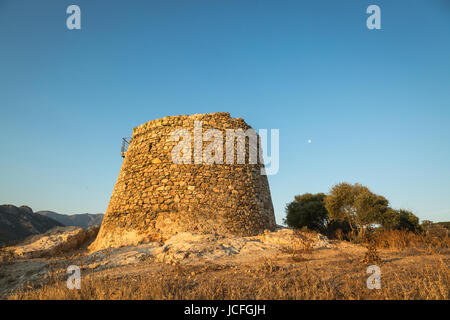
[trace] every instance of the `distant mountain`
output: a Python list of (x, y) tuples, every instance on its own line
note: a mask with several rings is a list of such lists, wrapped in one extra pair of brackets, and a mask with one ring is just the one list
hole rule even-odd
[(89, 214), (87, 213), (83, 214), (65, 215), (50, 211), (39, 211), (35, 213), (52, 219), (57, 221), (66, 226), (75, 226), (85, 228), (92, 226), (100, 226), (102, 222), (104, 214)]
[(33, 212), (32, 209), (26, 206), (17, 207), (13, 205), (0, 205), (0, 246), (6, 243), (24, 239), (29, 236), (43, 233), (57, 226), (63, 226), (63, 224), (51, 218)]

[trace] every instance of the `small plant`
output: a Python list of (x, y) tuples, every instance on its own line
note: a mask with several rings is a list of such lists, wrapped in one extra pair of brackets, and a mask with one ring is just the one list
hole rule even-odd
[(276, 265), (272, 259), (265, 259), (265, 260), (261, 266), (260, 265), (259, 271), (264, 271), (270, 273), (280, 270), (280, 267), (277, 265)]
[(382, 261), (378, 253), (375, 241), (369, 241), (366, 245), (367, 251), (365, 254), (365, 255), (361, 262), (363, 263), (370, 264), (381, 264)]
[(303, 254), (311, 254), (313, 247), (313, 240), (307, 236), (303, 235), (308, 231), (303, 231), (295, 229), (292, 237), (292, 241), (290, 246), (281, 249), (282, 252), (290, 254), (290, 259), (295, 262), (305, 261), (306, 259)]
[(13, 252), (6, 247), (2, 248), (0, 248), (0, 263), (10, 264), (11, 263), (15, 260), (15, 256)]

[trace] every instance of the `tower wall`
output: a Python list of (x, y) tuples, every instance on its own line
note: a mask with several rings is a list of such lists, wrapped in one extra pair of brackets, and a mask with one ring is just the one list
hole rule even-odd
[[(261, 174), (262, 164), (248, 164), (248, 138), (246, 145), (246, 164), (194, 164), (194, 120), (202, 121), (203, 132), (211, 127), (222, 131), (225, 144), (226, 129), (241, 129), (245, 131), (250, 128), (242, 118), (231, 118), (228, 112), (186, 116), (172, 116), (150, 121), (134, 129), (133, 134), (97, 238), (90, 248), (94, 251), (110, 247), (117, 247), (136, 244), (147, 241), (164, 240), (179, 232), (215, 233), (227, 235), (231, 234), (245, 236), (262, 233), (266, 229), (272, 230), (276, 227), (272, 202), (267, 177)], [(188, 129), (191, 135), (192, 164), (175, 164), (172, 160), (172, 150), (179, 142), (173, 141), (172, 134), (176, 129)], [(203, 149), (212, 142), (203, 142)]]

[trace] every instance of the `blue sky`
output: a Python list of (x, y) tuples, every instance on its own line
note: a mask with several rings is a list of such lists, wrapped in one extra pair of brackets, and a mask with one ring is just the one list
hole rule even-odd
[[(117, 1), (44, 1), (0, 0), (0, 149), (0, 203), (31, 206), (35, 210), (51, 210), (67, 214), (105, 211), (122, 162), (120, 155), (121, 138), (131, 135), (132, 128), (153, 119), (169, 115), (227, 111), (234, 117), (242, 117), (254, 128), (280, 129), (280, 171), (269, 179), (278, 224), (282, 222), (285, 204), (297, 194), (308, 192), (326, 192), (337, 182), (358, 182), (387, 197), (393, 207), (411, 209), (422, 219), (438, 221), (450, 220), (450, 2), (446, 0), (344, 1), (203, 0)], [(82, 30), (69, 31), (66, 27), (66, 8), (71, 4), (80, 5), (82, 17)], [(366, 28), (366, 8), (372, 4), (380, 5), (382, 15), (382, 30), (371, 31)]]

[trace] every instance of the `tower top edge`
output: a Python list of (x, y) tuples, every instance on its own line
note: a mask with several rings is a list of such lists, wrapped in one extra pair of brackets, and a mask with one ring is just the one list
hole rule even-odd
[(232, 118), (229, 112), (215, 112), (213, 113), (198, 113), (190, 115), (183, 115), (167, 116), (160, 118), (151, 120), (143, 124), (138, 126), (133, 129), (133, 135), (136, 134), (141, 133), (152, 127), (165, 126), (170, 125), (173, 121), (196, 120), (204, 120), (208, 121), (213, 120), (226, 120), (224, 121), (230, 120), (241, 121), (245, 122), (243, 118)]

